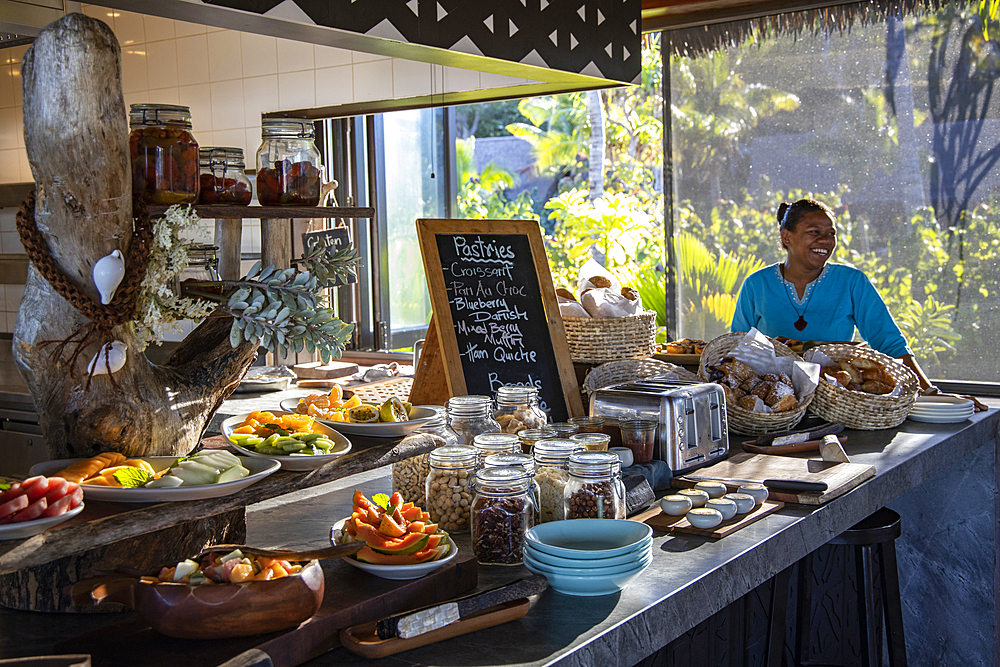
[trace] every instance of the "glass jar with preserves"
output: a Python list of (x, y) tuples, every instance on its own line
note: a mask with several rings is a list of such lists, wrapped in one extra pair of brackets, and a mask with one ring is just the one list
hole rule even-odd
[(141, 195), (145, 203), (165, 205), (197, 203), (199, 193), (199, 146), (192, 133), (191, 113), (189, 107), (159, 104), (131, 104), (129, 115), (129, 146), (132, 174), (132, 193)]
[(545, 428), (556, 431), (557, 435), (556, 437), (563, 438), (567, 438), (570, 436), (579, 432), (579, 426), (568, 422), (557, 422), (553, 423), (547, 424)]
[(603, 433), (588, 433), (578, 433), (569, 437), (570, 440), (577, 442), (591, 451), (607, 451), (611, 439), (610, 435)]
[(457, 444), (462, 445), (473, 446), (475, 435), (492, 432), (501, 432), (500, 426), (492, 416), (491, 409), (491, 399), (487, 396), (475, 395), (451, 397), (446, 403), (446, 415), (448, 428), (453, 432), (456, 437)]
[(469, 515), (472, 502), (472, 493), (470, 482), (475, 474), (478, 454), (474, 447), (457, 445), (438, 448), (430, 452), (428, 456), (430, 469), (426, 480), (426, 510), (430, 515), (430, 522), (439, 524), (440, 529), (450, 531), (469, 530)]
[(534, 525), (534, 503), (530, 495), (530, 477), (521, 467), (503, 467), (499, 468), (485, 468), (477, 472), (473, 484), (475, 491), (471, 514), (471, 533), (474, 553), (480, 564), (495, 564), (512, 565), (521, 563), (525, 532)]
[(258, 202), (263, 206), (282, 206), (286, 205), (317, 206), (320, 200), (322, 167), (320, 154), (315, 142), (315, 127), (312, 121), (304, 119), (280, 118), (267, 118), (262, 121), (262, 144), (256, 154), (257, 173), (256, 178)]
[(244, 154), (242, 148), (220, 147), (201, 147), (199, 151), (200, 170), (199, 183), (199, 203), (205, 205), (223, 205), (246, 206), (250, 204), (252, 197), (252, 187), (245, 173)]
[(625, 491), (620, 472), (620, 460), (614, 452), (588, 451), (571, 453), (568, 464), (569, 478), (564, 487), (564, 506), (566, 519), (588, 518), (609, 519), (626, 519)]
[(578, 426), (578, 433), (601, 433), (605, 422), (605, 418), (600, 416), (588, 417), (572, 417), (568, 419), (568, 423)]
[(522, 451), (518, 436), (513, 434), (489, 432), (476, 435), (473, 440), (473, 445), (479, 454), (477, 463), (481, 467), (486, 458), (494, 454), (503, 454)]
[(519, 438), (521, 451), (526, 454), (531, 454), (533, 446), (539, 441), (558, 437), (557, 431), (546, 428), (539, 429), (525, 429), (519, 432), (516, 436)]
[[(401, 494), (406, 501), (412, 502), (417, 506), (426, 509), (426, 480), (430, 469), (429, 458), (425, 453), (392, 463), (392, 490)], [(435, 447), (456, 446), (457, 440), (454, 433), (447, 428), (442, 408), (436, 416), (413, 432), (434, 437)]]
[(579, 444), (567, 439), (551, 439), (537, 442), (533, 449), (533, 458), (535, 462), (535, 480), (539, 488), (539, 523), (557, 520), (565, 519), (564, 502), (564, 489), (569, 477), (567, 468), (570, 455), (574, 452), (586, 450)]
[(494, 416), (504, 432), (509, 433), (517, 433), (525, 429), (538, 429), (544, 426), (548, 421), (546, 413), (540, 408), (537, 387), (531, 386), (505, 385), (498, 387), (496, 393), (496, 399), (497, 407)]

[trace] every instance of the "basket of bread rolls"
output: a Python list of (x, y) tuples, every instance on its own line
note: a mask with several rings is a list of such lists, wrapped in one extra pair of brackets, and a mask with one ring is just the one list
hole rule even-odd
[[(816, 394), (810, 390), (799, 398), (792, 378), (786, 373), (752, 366), (730, 354), (744, 339), (747, 333), (732, 333), (715, 338), (707, 344), (702, 354), (698, 375), (702, 381), (718, 383), (722, 386), (726, 396), (727, 417), (730, 429), (739, 434), (758, 435), (792, 428), (801, 420)], [(800, 359), (792, 350), (782, 343), (771, 340), (775, 356)]]
[(638, 292), (629, 286), (621, 286), (616, 278), (591, 260), (581, 270), (576, 294), (564, 288), (556, 289), (568, 347), (572, 360), (578, 363), (593, 364), (650, 357), (655, 352), (656, 312), (644, 310)]
[(876, 430), (895, 427), (904, 421), (915, 403), (919, 390), (918, 379), (912, 371), (891, 357), (866, 347), (844, 344), (831, 343), (816, 346), (807, 353), (807, 359), (822, 363), (821, 380), (810, 408), (813, 413), (831, 422), (843, 422), (849, 428), (864, 430)]

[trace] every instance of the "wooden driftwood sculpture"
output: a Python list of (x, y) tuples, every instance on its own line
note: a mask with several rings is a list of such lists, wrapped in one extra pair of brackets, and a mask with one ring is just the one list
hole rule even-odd
[[(190, 334), (163, 366), (152, 365), (141, 352), (130, 321), (102, 330), (80, 311), (109, 313), (129, 295), (120, 288), (109, 305), (104, 307), (92, 277), (95, 263), (117, 250), (127, 259), (135, 237), (126, 115), (121, 85), (121, 54), (117, 39), (105, 24), (80, 14), (69, 14), (43, 30), (23, 59), (25, 145), (36, 185), (34, 223), (53, 266), (85, 298), (67, 300), (32, 262), (14, 333), (13, 353), (35, 402), (51, 458), (91, 456), (102, 451), (117, 450), (129, 456), (183, 455), (195, 448), (214, 412), (235, 389), (257, 353), (257, 340), (230, 346), (231, 317), (211, 317)], [(118, 341), (125, 352), (124, 366), (118, 372), (88, 376), (87, 367), (104, 342)], [(80, 350), (74, 349), (87, 332), (99, 334)]]

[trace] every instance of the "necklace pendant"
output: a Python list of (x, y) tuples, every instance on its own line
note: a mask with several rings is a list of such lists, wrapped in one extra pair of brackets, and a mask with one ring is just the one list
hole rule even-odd
[(795, 330), (801, 331), (805, 329), (807, 325), (807, 323), (801, 314), (798, 319), (794, 324)]

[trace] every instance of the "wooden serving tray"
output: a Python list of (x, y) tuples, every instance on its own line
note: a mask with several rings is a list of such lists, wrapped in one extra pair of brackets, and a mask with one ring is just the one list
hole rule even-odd
[(658, 505), (637, 516), (634, 520), (643, 522), (659, 531), (691, 534), (717, 538), (725, 537), (746, 526), (751, 524), (772, 513), (784, 507), (785, 503), (768, 499), (753, 511), (744, 515), (739, 515), (711, 529), (703, 529), (692, 526), (684, 516), (674, 516), (664, 513)]
[(435, 642), (497, 625), (523, 617), (531, 607), (528, 599), (523, 598), (498, 605), (461, 619), (448, 625), (412, 638), (404, 639), (398, 637), (380, 640), (375, 632), (377, 621), (340, 630), (340, 644), (352, 652), (367, 658), (381, 658), (407, 650), (427, 645)]
[(699, 366), (702, 354), (682, 354), (656, 353), (651, 356), (654, 359), (678, 365), (690, 365)]

